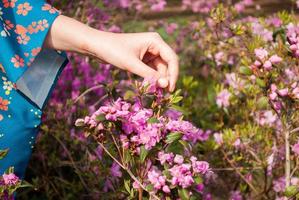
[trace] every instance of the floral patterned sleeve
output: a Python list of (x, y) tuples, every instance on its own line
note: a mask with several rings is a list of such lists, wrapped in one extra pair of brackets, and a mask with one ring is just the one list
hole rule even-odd
[[(55, 79), (55, 75), (57, 75), (58, 71), (49, 71), (49, 68), (56, 69), (62, 65), (66, 59), (64, 52), (55, 52), (60, 55), (55, 55), (53, 51), (50, 53), (45, 51), (43, 54), (44, 59), (40, 59), (39, 63), (35, 60), (41, 52), (44, 41), (53, 22), (60, 13), (59, 11), (50, 5), (44, 0), (0, 0), (0, 41), (1, 47), (0, 62), (0, 69), (4, 73), (11, 82), (15, 83), (24, 94), (41, 107), (43, 107), (47, 97), (47, 93), (41, 94), (41, 89), (29, 84), (29, 78), (31, 83), (38, 81), (43, 86), (43, 90), (49, 91), (52, 85), (48, 85)], [(42, 71), (36, 69), (25, 73), (28, 68), (33, 65), (34, 61), (39, 67), (48, 66)], [(52, 63), (60, 56), (61, 62)], [(27, 75), (21, 80), (19, 80), (22, 75)], [(52, 73), (52, 77), (48, 77), (46, 76)], [(41, 73), (45, 77), (40, 77)], [(46, 58), (52, 58), (46, 61)], [(43, 78), (43, 82), (39, 81)]]
[(51, 26), (60, 12), (47, 3), (43, 0), (0, 0), (0, 150), (8, 149), (8, 154), (2, 159), (0, 159), (0, 175), (4, 173), (9, 167), (13, 167), (17, 176), (23, 178), (39, 129), (44, 108), (47, 102), (60, 74), (68, 62), (65, 52), (61, 52), (51, 49), (47, 49), (43, 47), (44, 41)]

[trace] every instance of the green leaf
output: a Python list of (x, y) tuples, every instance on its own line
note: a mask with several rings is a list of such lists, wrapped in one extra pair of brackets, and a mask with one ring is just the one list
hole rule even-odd
[(124, 180), (124, 184), (126, 191), (130, 194), (131, 193), (130, 186), (130, 180)]
[(263, 109), (267, 108), (268, 104), (268, 98), (263, 96), (264, 97), (259, 98), (257, 102), (257, 106), (259, 109)]
[(203, 180), (200, 176), (196, 176), (194, 179), (196, 184), (204, 183), (203, 182)]
[(166, 136), (166, 143), (168, 143), (169, 144), (179, 140), (182, 136), (182, 133), (178, 132), (172, 132)]
[(153, 191), (154, 190), (154, 186), (152, 184), (148, 184), (146, 187), (147, 191)]
[(132, 157), (129, 150), (125, 151), (124, 152), (124, 163), (128, 164), (129, 163), (132, 161)]
[(145, 148), (144, 144), (142, 147), (141, 145), (140, 152), (140, 161), (143, 163), (145, 160), (149, 152), (149, 151), (145, 149)]
[(151, 124), (155, 123), (159, 123), (160, 122), (157, 118), (153, 117), (150, 118), (150, 120), (149, 118), (147, 122)]
[(265, 81), (259, 78), (256, 78), (256, 83), (261, 87), (265, 87), (266, 85)]
[(183, 98), (182, 96), (177, 96), (171, 99), (171, 103), (175, 104), (181, 101)]
[(178, 190), (179, 196), (182, 200), (189, 200), (190, 199), (189, 192), (188, 190), (184, 189), (180, 189)]
[(293, 186), (288, 186), (285, 191), (284, 194), (285, 196), (290, 197), (291, 197), (297, 194), (298, 190), (298, 186), (292, 185)]
[(166, 149), (166, 152), (171, 152), (177, 154), (183, 154), (185, 148), (184, 147), (180, 142), (176, 141), (171, 143), (166, 147), (165, 151)]
[(101, 114), (101, 115), (96, 116), (96, 120), (100, 122), (105, 121), (106, 120), (105, 115)]
[(125, 99), (123, 100), (128, 100), (136, 96), (136, 94), (131, 90), (127, 90), (125, 93), (123, 98)]
[(3, 159), (7, 154), (9, 150), (9, 148), (2, 150), (0, 150), (0, 159)]
[(239, 69), (239, 71), (241, 74), (248, 75), (252, 75), (252, 71), (249, 67), (243, 66), (242, 65)]

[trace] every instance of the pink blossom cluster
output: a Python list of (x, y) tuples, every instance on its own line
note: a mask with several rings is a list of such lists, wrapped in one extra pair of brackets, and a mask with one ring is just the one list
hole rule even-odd
[(295, 57), (298, 58), (299, 58), (299, 26), (295, 26), (294, 24), (289, 24), (287, 27), (287, 38), (288, 42), (290, 45), (290, 49)]
[(297, 141), (297, 143), (292, 146), (292, 150), (298, 157), (299, 155), (299, 141)]
[(208, 0), (210, 1), (202, 0), (183, 0), (182, 3), (182, 5), (183, 9), (187, 9), (190, 8), (193, 12), (198, 13), (209, 13), (213, 7), (214, 8), (217, 5), (218, 1), (219, 0)]
[(13, 173), (6, 174), (6, 173), (2, 175), (2, 177), (4, 185), (11, 186), (17, 185), (18, 184), (20, 180), (18, 176), (17, 176)]
[(263, 70), (269, 71), (273, 69), (273, 65), (280, 64), (278, 63), (282, 62), (282, 58), (275, 54), (276, 55), (269, 56), (269, 54), (267, 50), (263, 48), (259, 48), (254, 50), (256, 58), (256, 59), (254, 63), (250, 66), (252, 70), (257, 71), (255, 70), (261, 69), (265, 69)]
[(201, 129), (199, 129), (190, 123), (190, 122), (182, 120), (170, 120), (166, 125), (166, 129), (172, 132), (179, 132), (183, 133), (183, 139), (195, 143), (199, 141), (206, 141), (209, 137), (211, 133), (211, 131), (209, 130), (205, 131)]
[(241, 89), (244, 88), (245, 84), (245, 81), (241, 79), (238, 77), (237, 77), (236, 73), (227, 73), (226, 75), (225, 73), (226, 80), (225, 80), (227, 84), (233, 88), (235, 93), (238, 94)]
[(162, 189), (162, 191), (166, 193), (170, 193), (170, 189), (168, 185), (166, 184), (167, 180), (166, 176), (161, 174), (163, 173), (158, 169), (154, 167), (152, 167), (152, 169), (148, 172), (147, 176), (148, 180), (153, 186), (156, 191)]
[(278, 116), (271, 111), (273, 110), (264, 110), (262, 111), (258, 111), (255, 116), (256, 117), (254, 117), (258, 124), (262, 126), (271, 126), (269, 127), (273, 126), (274, 123), (278, 120)]
[(239, 12), (240, 12), (244, 11), (247, 6), (249, 6), (253, 5), (253, 0), (243, 0), (239, 2), (234, 5), (234, 8)]
[(295, 99), (299, 99), (299, 84), (298, 82), (294, 82), (289, 88), (287, 87), (281, 89), (277, 89), (279, 88), (274, 84), (271, 84), (270, 89), (269, 98), (275, 110), (280, 111), (282, 108), (282, 102), (279, 97), (284, 97), (288, 96)]
[(218, 106), (218, 107), (222, 108), (220, 107), (227, 108), (230, 104), (230, 100), (229, 102), (231, 95), (231, 93), (226, 89), (224, 89), (218, 93), (216, 97), (216, 103)]
[(164, 10), (165, 6), (166, 6), (167, 2), (166, 0), (148, 0), (148, 2), (150, 5), (150, 9), (157, 12)]
[[(194, 177), (199, 175), (203, 175), (207, 173), (211, 172), (209, 165), (206, 161), (198, 161), (196, 157), (192, 156), (190, 157), (189, 162), (185, 162), (184, 156), (177, 154), (170, 153), (166, 153), (163, 151), (158, 152), (158, 159), (163, 166), (166, 162), (169, 166), (166, 170), (170, 172), (170, 177), (167, 179), (165, 175), (162, 175), (162, 172), (157, 169), (154, 165), (148, 173), (148, 178), (149, 182), (153, 185), (156, 190), (161, 190), (166, 193), (169, 193), (172, 186), (179, 186), (183, 188), (187, 188), (191, 186), (195, 183)], [(167, 184), (168, 181), (168, 186)]]
[[(284, 192), (285, 190), (286, 185), (285, 181), (285, 177), (283, 177), (285, 176), (281, 177), (273, 181), (273, 190), (278, 193), (280, 192)], [(298, 185), (299, 183), (299, 178), (295, 177), (292, 177), (291, 180), (291, 185)]]
[[(178, 119), (179, 114), (175, 113), (176, 116), (173, 116), (175, 112), (170, 110), (163, 116), (155, 116), (153, 110), (143, 107), (137, 98), (133, 105), (119, 98), (115, 102), (102, 106), (90, 116), (87, 116), (83, 119), (77, 119), (76, 125), (85, 125), (90, 128), (94, 128), (100, 131), (104, 129), (103, 120), (99, 120), (99, 118), (103, 118), (108, 121), (115, 122), (120, 122), (122, 131), (120, 135), (120, 139), (124, 148), (128, 148), (133, 145), (136, 149), (137, 154), (139, 151), (139, 147), (143, 145), (148, 150), (152, 148), (163, 139), (165, 139), (166, 134), (173, 132), (180, 132), (182, 135), (182, 139), (194, 143), (207, 140), (212, 132), (209, 130), (205, 131), (198, 128), (188, 121)], [(147, 87), (147, 92), (159, 93), (160, 90), (155, 89), (151, 85)], [(150, 122), (151, 118), (154, 121)]]
[(252, 31), (254, 35), (258, 35), (259, 36), (265, 41), (272, 41), (273, 39), (273, 32), (264, 27), (259, 21), (255, 20), (254, 21), (253, 23), (252, 21)]

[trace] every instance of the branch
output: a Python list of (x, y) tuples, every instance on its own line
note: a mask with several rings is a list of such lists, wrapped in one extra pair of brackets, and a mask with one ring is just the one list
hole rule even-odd
[(147, 192), (157, 200), (162, 200), (159, 197), (154, 194), (151, 194), (143, 185), (131, 171), (129, 168), (127, 168), (118, 161), (106, 148), (103, 144), (104, 143), (99, 142), (98, 143), (104, 150), (118, 165), (125, 170), (136, 183), (138, 183), (138, 184), (143, 190)]

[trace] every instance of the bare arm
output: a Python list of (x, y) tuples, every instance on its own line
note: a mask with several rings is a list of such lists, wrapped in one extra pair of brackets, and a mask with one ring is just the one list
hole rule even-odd
[(114, 65), (122, 69), (127, 70), (142, 77), (153, 77), (157, 79), (160, 86), (164, 88), (168, 87), (171, 92), (175, 89), (175, 84), (178, 78), (179, 70), (178, 58), (176, 54), (157, 33), (147, 32), (149, 33), (111, 33), (97, 30), (67, 16), (59, 15), (52, 25), (48, 35), (44, 44), (45, 47), (59, 50), (76, 52), (95, 57), (100, 60)]

